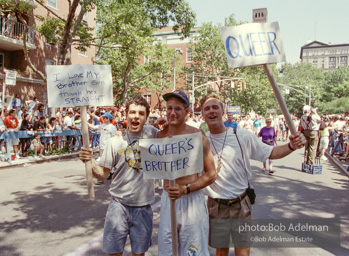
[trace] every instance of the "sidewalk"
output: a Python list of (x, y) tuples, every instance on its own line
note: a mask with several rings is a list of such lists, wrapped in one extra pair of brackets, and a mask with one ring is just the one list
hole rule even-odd
[[(1, 159), (0, 164), (0, 169), (11, 168), (22, 166), (27, 166), (33, 164), (46, 162), (55, 161), (62, 159), (64, 159), (75, 158), (79, 156), (79, 152), (75, 152), (71, 153), (58, 155), (53, 155), (45, 156), (41, 158), (40, 157), (36, 159), (32, 156), (17, 158), (14, 161), (13, 159), (11, 165), (7, 160)], [(99, 152), (98, 148), (97, 150), (94, 151), (94, 154)]]

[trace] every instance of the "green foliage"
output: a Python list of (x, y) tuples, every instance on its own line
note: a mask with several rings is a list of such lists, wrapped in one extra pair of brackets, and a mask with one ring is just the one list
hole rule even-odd
[(312, 105), (319, 107), (319, 112), (334, 113), (341, 113), (343, 109), (348, 109), (348, 103), (344, 100), (347, 100), (349, 96), (349, 67), (340, 67), (334, 70), (325, 72), (321, 69), (312, 66), (311, 64), (301, 63), (292, 64), (286, 63), (280, 67), (280, 74), (277, 80), (280, 83), (289, 85), (294, 88), (290, 90), (289, 95), (285, 95), (287, 105), (291, 113), (295, 113), (299, 117), (302, 113), (302, 108), (305, 104), (309, 104), (309, 95), (311, 92)]
[[(114, 93), (117, 97), (117, 104), (125, 102), (128, 95), (131, 96), (138, 92), (140, 88), (146, 88), (152, 91), (160, 92), (168, 86), (170, 80), (171, 66), (173, 62), (173, 50), (169, 49), (166, 45), (154, 44), (154, 39), (152, 35), (156, 29), (166, 26), (170, 22), (174, 22), (174, 29), (181, 28), (181, 32), (184, 36), (188, 36), (191, 28), (195, 23), (195, 16), (185, 1), (158, 1), (154, 0), (144, 1), (125, 1), (122, 3), (117, 3), (112, 0), (101, 1), (97, 8), (98, 35), (101, 40), (97, 43), (103, 46), (98, 55), (97, 64), (110, 64), (112, 68), (112, 75), (114, 79)], [(144, 64), (139, 56), (144, 56), (152, 60)], [(162, 83), (163, 88), (159, 90)]]
[[(218, 82), (219, 93), (228, 105), (233, 105), (240, 106), (244, 114), (254, 109), (257, 113), (266, 114), (267, 109), (274, 108), (277, 106), (274, 95), (272, 94), (270, 85), (262, 67), (248, 67), (236, 69), (229, 69), (227, 64), (224, 46), (220, 32), (221, 24), (215, 25), (211, 23), (204, 23), (199, 30), (199, 36), (195, 37), (195, 42), (188, 47), (193, 50), (193, 61), (190, 67), (184, 70), (189, 74), (193, 72), (197, 74), (206, 74), (206, 76), (199, 76), (195, 77), (195, 87), (210, 81), (216, 81), (225, 77), (236, 78), (241, 78), (246, 84), (246, 89), (240, 92), (236, 86), (232, 86), (231, 82)], [(195, 98), (199, 98), (208, 93), (214, 92), (212, 88), (205, 87), (195, 90)], [(236, 21), (233, 13), (225, 21), (224, 26), (234, 26), (246, 23)], [(187, 85), (187, 89), (191, 90), (191, 79)]]
[(319, 104), (319, 108), (321, 112), (321, 113), (336, 114), (342, 114), (346, 111), (349, 110), (349, 97), (343, 97), (338, 99), (337, 99), (327, 102), (322, 102)]
[[(290, 113), (300, 116), (302, 115), (302, 109), (304, 105), (309, 104), (309, 95), (311, 89), (311, 97), (316, 100), (311, 102), (313, 106), (318, 106), (321, 101), (321, 97), (324, 78), (324, 74), (323, 70), (315, 67), (309, 63), (301, 63), (303, 62), (294, 64), (286, 63), (282, 65), (279, 71), (279, 75), (277, 78), (277, 82), (282, 84), (289, 85), (291, 88), (288, 95), (284, 93), (284, 97)], [(284, 88), (280, 87), (280, 90), (284, 91)]]
[(57, 35), (57, 34), (61, 35), (63, 30), (64, 24), (65, 23), (60, 20), (55, 18), (49, 17), (51, 18), (47, 18), (46, 21), (36, 30), (40, 33), (45, 37), (46, 41), (54, 44), (58, 43), (60, 39)]
[(340, 67), (336, 69), (325, 73), (325, 80), (323, 86), (323, 91), (322, 96), (323, 100), (328, 101), (332, 101), (339, 98), (345, 97), (349, 97), (349, 67)]

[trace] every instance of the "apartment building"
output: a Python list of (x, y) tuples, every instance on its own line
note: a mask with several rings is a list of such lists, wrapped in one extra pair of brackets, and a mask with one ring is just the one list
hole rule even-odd
[[(179, 35), (173, 31), (173, 27), (169, 26), (170, 27), (165, 27), (156, 31), (153, 35), (155, 39), (155, 43), (162, 43), (166, 44), (173, 49), (174, 56), (176, 55), (181, 57), (188, 67), (192, 62), (192, 53), (188, 46), (189, 44), (194, 42), (194, 38), (198, 33), (199, 28), (192, 28), (189, 37), (182, 39), (180, 34)], [(158, 99), (155, 93), (150, 91), (145, 90), (142, 93), (143, 97), (146, 98), (151, 107), (154, 108), (158, 103)], [(168, 92), (172, 91), (175, 89), (183, 89), (186, 85), (186, 81), (187, 77), (179, 77), (179, 76), (177, 71), (176, 75), (176, 79), (177, 77), (175, 88), (174, 87), (168, 90)], [(166, 90), (163, 94), (167, 92)], [(174, 77), (174, 71), (173, 74)], [(163, 89), (159, 88), (161, 90)]]
[(328, 43), (328, 44), (317, 41), (313, 41), (301, 47), (301, 51), (300, 56), (301, 61), (305, 63), (310, 63), (314, 66), (318, 68), (322, 68), (326, 71), (332, 70), (337, 68), (341, 66), (348, 66), (349, 50), (349, 44), (332, 44)]
[[(23, 101), (31, 99), (36, 96), (40, 102), (46, 102), (47, 98), (47, 90), (46, 85), (43, 79), (29, 68), (23, 50), (23, 40), (24, 26), (17, 17), (18, 13), (11, 15), (4, 7), (2, 12), (0, 8), (0, 75), (1, 93), (4, 80), (4, 70), (13, 70), (17, 71), (16, 85), (6, 85), (6, 94), (9, 102), (14, 95), (18, 94)], [(35, 28), (40, 26), (43, 23), (33, 15), (38, 15), (45, 17), (53, 17), (54, 13), (63, 18), (67, 17), (69, 10), (69, 5), (68, 0), (44, 0), (42, 5), (32, 0), (22, 0), (35, 7), (31, 16), (24, 18), (28, 24), (28, 32), (26, 45), (29, 52), (29, 56), (34, 66), (44, 74), (46, 65), (55, 65), (57, 60), (58, 45), (47, 42), (44, 37), (37, 32)], [(70, 64), (93, 64), (95, 57), (95, 51), (94, 47), (90, 47), (84, 52), (79, 51), (73, 46), (71, 49)], [(83, 20), (91, 27), (96, 27), (96, 8), (85, 15)]]

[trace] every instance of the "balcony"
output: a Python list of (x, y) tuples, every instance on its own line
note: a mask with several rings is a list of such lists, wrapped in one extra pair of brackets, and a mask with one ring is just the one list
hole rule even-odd
[[(6, 50), (11, 51), (22, 50), (24, 46), (23, 43), (23, 39), (22, 41), (24, 30), (26, 25), (23, 24), (18, 22), (12, 22), (6, 18), (4, 17), (0, 17), (0, 48)], [(28, 26), (27, 45), (27, 49), (32, 50), (36, 48), (35, 43), (34, 45), (35, 39), (35, 30), (32, 26)]]

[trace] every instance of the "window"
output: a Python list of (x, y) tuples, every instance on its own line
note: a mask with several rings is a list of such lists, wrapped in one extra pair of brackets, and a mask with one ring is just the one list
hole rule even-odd
[(79, 49), (78, 54), (82, 56), (87, 56), (87, 51), (85, 50), (80, 50)]
[(151, 94), (144, 94), (143, 96), (146, 100), (150, 107), (151, 105)]
[(48, 0), (47, 3), (48, 6), (52, 7), (57, 8), (57, 0)]
[(162, 36), (162, 42), (165, 44), (167, 44), (167, 36)]
[(0, 67), (4, 67), (4, 55), (2, 54), (0, 54)]
[(191, 49), (187, 49), (187, 56), (186, 58), (187, 60), (186, 59), (187, 63), (191, 63), (193, 60), (192, 50)]
[(313, 60), (313, 66), (316, 67), (317, 67), (318, 61), (318, 59), (316, 58), (314, 59)]
[(329, 57), (329, 68), (333, 68), (331, 69), (336, 68), (336, 57)]
[(83, 17), (83, 21), (88, 22), (88, 12), (86, 12)]
[(349, 57), (345, 56), (341, 56), (340, 59), (340, 66), (348, 66), (347, 59)]

